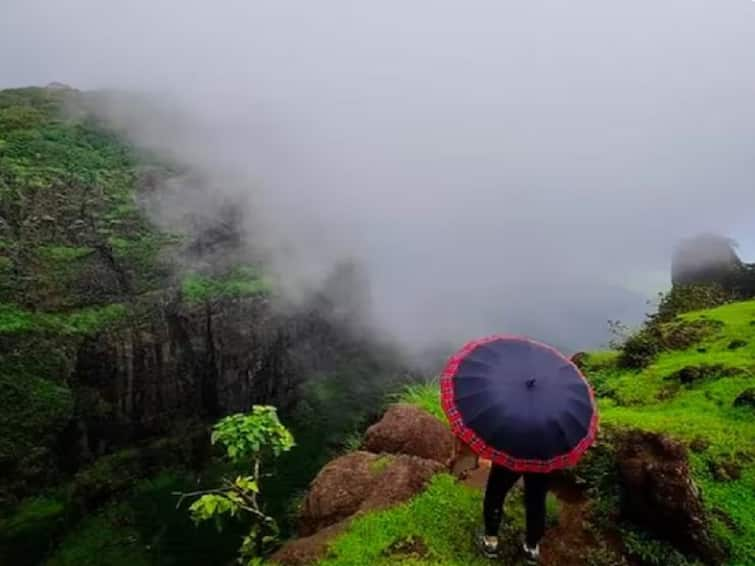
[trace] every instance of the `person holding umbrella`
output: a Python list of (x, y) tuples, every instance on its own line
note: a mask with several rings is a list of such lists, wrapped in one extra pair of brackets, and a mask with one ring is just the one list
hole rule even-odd
[(522, 475), (525, 483), (526, 537), (522, 548), (529, 559), (536, 562), (539, 557), (539, 543), (545, 531), (545, 504), (550, 473), (576, 464), (594, 441), (597, 433), (598, 417), (593, 391), (580, 371), (571, 361), (551, 347), (531, 339), (517, 336), (496, 335), (469, 342), (448, 361), (440, 379), (442, 406), (454, 434), (481, 458), (491, 461), (491, 471), (488, 478), (483, 508), (484, 532), (478, 538), (478, 544), (485, 555), (492, 558), (498, 556), (499, 544), (498, 533), (502, 519), (502, 508), (506, 495)]

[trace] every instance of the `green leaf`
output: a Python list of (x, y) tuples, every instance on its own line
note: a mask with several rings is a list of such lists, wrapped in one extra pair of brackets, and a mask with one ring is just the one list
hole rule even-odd
[(254, 493), (259, 493), (259, 489), (258, 484), (252, 476), (242, 477), (241, 476), (236, 478), (235, 482), (234, 482), (237, 487), (243, 491), (250, 491)]

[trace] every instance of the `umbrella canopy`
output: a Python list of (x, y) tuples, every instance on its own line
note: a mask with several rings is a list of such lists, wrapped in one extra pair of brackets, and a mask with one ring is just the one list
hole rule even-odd
[(515, 471), (544, 473), (575, 465), (595, 439), (598, 420), (593, 391), (578, 368), (555, 349), (531, 339), (514, 336), (496, 335), (469, 342), (449, 360), (441, 377), (442, 406), (454, 433), (481, 457)]

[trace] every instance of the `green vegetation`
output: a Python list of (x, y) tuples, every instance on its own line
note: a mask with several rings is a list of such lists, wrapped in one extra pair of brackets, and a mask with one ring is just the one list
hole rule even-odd
[[(48, 566), (89, 566), (112, 565), (145, 566), (158, 564), (162, 566), (204, 566), (215, 563), (228, 564), (232, 562), (242, 535), (240, 525), (228, 524), (221, 533), (211, 524), (196, 526), (187, 514), (177, 509), (175, 492), (196, 488), (198, 479), (185, 472), (174, 470), (162, 472), (152, 478), (133, 481), (120, 501), (107, 504), (96, 512), (89, 514), (57, 544), (50, 558), (44, 563)], [(228, 470), (207, 470), (200, 485), (211, 483)], [(23, 556), (24, 561), (10, 562), (14, 564), (35, 564)]]
[(104, 132), (92, 121), (64, 117), (63, 107), (66, 102), (76, 102), (75, 93), (29, 88), (0, 91), (0, 130), (3, 144), (0, 148), (0, 169), (5, 185), (17, 190), (42, 189), (62, 182), (96, 185), (106, 185), (114, 180), (114, 173), (119, 173), (131, 166), (131, 151), (113, 136)]
[(416, 565), (471, 566), (488, 564), (474, 547), (473, 535), (480, 525), (481, 493), (477, 490), (458, 485), (453, 477), (445, 475), (435, 476), (426, 491), (407, 503), (384, 511), (376, 512), (355, 519), (344, 534), (336, 539), (330, 548), (329, 557), (320, 562), (321, 566), (354, 566), (358, 564), (388, 565), (397, 563), (403, 557), (390, 552), (400, 542), (411, 538), (422, 542), (420, 554), (400, 563)]
[[(603, 364), (593, 369), (588, 358), (588, 376), (606, 396), (600, 403), (602, 422), (606, 425), (630, 427), (667, 433), (690, 444), (696, 443), (706, 448), (689, 452), (695, 479), (701, 489), (715, 528), (715, 532), (729, 550), (734, 564), (755, 563), (755, 520), (751, 511), (755, 498), (755, 421), (751, 407), (734, 407), (734, 401), (741, 392), (752, 386), (755, 367), (755, 300), (730, 304), (713, 309), (682, 314), (677, 321), (684, 323), (713, 322), (718, 329), (689, 348), (661, 353), (656, 361), (640, 372), (622, 370), (609, 364)], [(703, 372), (704, 377), (689, 383), (679, 383), (679, 372), (685, 368), (697, 368), (716, 367), (718, 372)], [(731, 478), (717, 472), (722, 462), (735, 461), (740, 468)], [(733, 350), (728, 346), (737, 339), (747, 343)]]
[(82, 258), (95, 252), (91, 247), (73, 246), (45, 245), (38, 248), (38, 253), (46, 259), (54, 261), (67, 262), (74, 261)]
[(447, 425), (447, 421), (442, 409), (440, 402), (440, 388), (437, 380), (426, 384), (415, 384), (407, 386), (404, 390), (398, 397), (399, 401), (415, 405), (435, 416)]
[[(65, 520), (65, 505), (61, 500), (51, 497), (36, 497), (23, 502), (12, 517), (5, 520), (0, 520), (0, 563), (7, 564), (17, 564), (32, 563), (38, 561), (52, 548), (54, 537), (62, 530)], [(13, 549), (3, 553), (2, 548)]]
[(0, 462), (22, 461), (28, 474), (38, 466), (43, 466), (40, 456), (47, 454), (47, 450), (42, 448), (41, 443), (48, 442), (65, 427), (73, 411), (73, 400), (71, 392), (67, 387), (42, 378), (20, 377), (0, 373), (0, 432)]
[[(581, 362), (599, 398), (602, 426), (607, 427), (625, 427), (665, 433), (692, 446), (689, 453), (694, 479), (701, 489), (715, 535), (729, 551), (732, 564), (755, 564), (755, 521), (752, 511), (755, 500), (755, 421), (752, 407), (745, 404), (734, 406), (735, 399), (755, 384), (755, 300), (728, 304), (711, 309), (690, 312), (658, 322), (655, 336), (664, 341), (656, 350), (652, 361), (640, 370), (621, 367), (619, 352), (598, 352), (585, 356)], [(596, 513), (608, 519), (615, 511), (618, 501), (611, 454), (603, 447), (592, 449), (589, 466), (579, 468), (585, 483), (604, 487), (594, 492)], [(669, 546), (647, 538), (642, 532), (624, 529), (623, 534), (628, 552), (650, 564), (676, 564), (681, 558)], [(399, 400), (415, 404), (445, 421), (439, 402), (439, 389), (436, 383), (407, 387)]]
[(245, 297), (265, 296), (272, 292), (272, 283), (255, 268), (247, 266), (248, 267), (238, 267), (226, 275), (219, 277), (212, 277), (195, 273), (190, 274), (185, 277), (182, 284), (182, 292), (186, 301), (193, 304), (201, 303), (212, 300), (240, 298)]
[[(482, 566), (491, 562), (481, 556), (474, 543), (474, 535), (481, 526), (482, 493), (478, 490), (461, 485), (451, 476), (442, 474), (434, 477), (425, 492), (406, 503), (386, 510), (375, 512), (356, 518), (342, 535), (335, 539), (329, 549), (328, 556), (320, 562), (320, 566), (349, 566), (361, 564), (390, 565), (398, 563), (416, 566)], [(506, 500), (501, 537), (503, 564), (520, 564), (522, 559), (519, 546), (524, 533), (524, 519), (521, 489), (515, 488)], [(551, 525), (558, 523), (558, 502), (551, 496), (548, 502), (548, 520)]]
[(240, 562), (251, 566), (259, 563), (260, 557), (268, 546), (275, 541), (279, 531), (275, 520), (264, 512), (261, 500), (260, 486), (263, 475), (262, 464), (268, 460), (290, 450), (294, 445), (293, 436), (278, 420), (276, 409), (271, 406), (254, 406), (250, 414), (235, 414), (221, 419), (214, 427), (211, 439), (213, 444), (217, 443), (223, 446), (228, 459), (233, 465), (244, 466), (246, 476), (239, 475), (234, 480), (224, 479), (220, 488), (182, 494), (179, 504), (184, 498), (199, 496), (189, 507), (192, 518), (197, 523), (213, 520), (220, 527), (225, 516), (235, 517), (242, 516), (251, 524), (248, 533), (244, 536), (239, 552)]
[(391, 461), (391, 458), (387, 456), (380, 456), (374, 461), (370, 463), (369, 467), (372, 474), (378, 476), (382, 474), (390, 465)]
[(12, 335), (30, 333), (48, 333), (60, 336), (82, 336), (91, 335), (101, 331), (116, 322), (123, 319), (127, 313), (126, 305), (116, 304), (84, 308), (65, 313), (50, 313), (38, 311), (31, 311), (12, 304), (0, 304), (0, 335)]
[(87, 96), (74, 90), (31, 88), (0, 91), (0, 343), (0, 464), (5, 472), (0, 482), (0, 504), (14, 504), (20, 496), (36, 492), (35, 488), (63, 480), (55, 452), (59, 436), (87, 400), (78, 396), (76, 380), (69, 379), (77, 364), (77, 353), (84, 340), (132, 322), (137, 294), (166, 286), (166, 274), (159, 252), (169, 239), (154, 229), (136, 204), (138, 168), (134, 151), (87, 112)]

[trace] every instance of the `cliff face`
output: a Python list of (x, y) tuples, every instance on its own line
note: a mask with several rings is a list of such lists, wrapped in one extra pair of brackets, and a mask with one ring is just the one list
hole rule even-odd
[(671, 268), (672, 282), (675, 286), (704, 285), (718, 285), (724, 290), (740, 298), (750, 298), (755, 296), (755, 265), (743, 263), (735, 251), (735, 243), (730, 239), (712, 234), (702, 234), (680, 242), (673, 255)]
[[(178, 421), (200, 417), (212, 417), (243, 410), (256, 403), (273, 404), (283, 409), (296, 400), (296, 389), (305, 375), (318, 369), (315, 358), (297, 359), (297, 352), (305, 348), (320, 351), (328, 346), (321, 343), (319, 328), (328, 324), (314, 315), (280, 316), (273, 313), (266, 299), (243, 299), (193, 306), (181, 302), (141, 305), (146, 314), (83, 340), (75, 355), (75, 364), (68, 380), (77, 400), (73, 421), (67, 425), (66, 435), (74, 444), (78, 461), (85, 461), (126, 443), (165, 433)], [(72, 457), (71, 445), (65, 449), (68, 459)]]
[[(163, 232), (150, 223), (138, 203), (164, 179), (186, 174), (126, 146), (87, 113), (87, 95), (67, 89), (26, 89), (0, 92), (0, 506), (57, 481), (109, 453), (188, 429), (186, 423), (246, 409), (253, 403), (270, 403), (284, 409), (297, 400), (297, 387), (306, 377), (331, 368), (339, 350), (367, 348), (336, 321), (333, 297), (317, 296), (306, 309), (283, 310), (272, 285), (258, 265), (227, 259), (242, 257), (237, 216), (199, 223), (195, 230), (176, 234)], [(203, 270), (186, 270), (186, 257)]]

